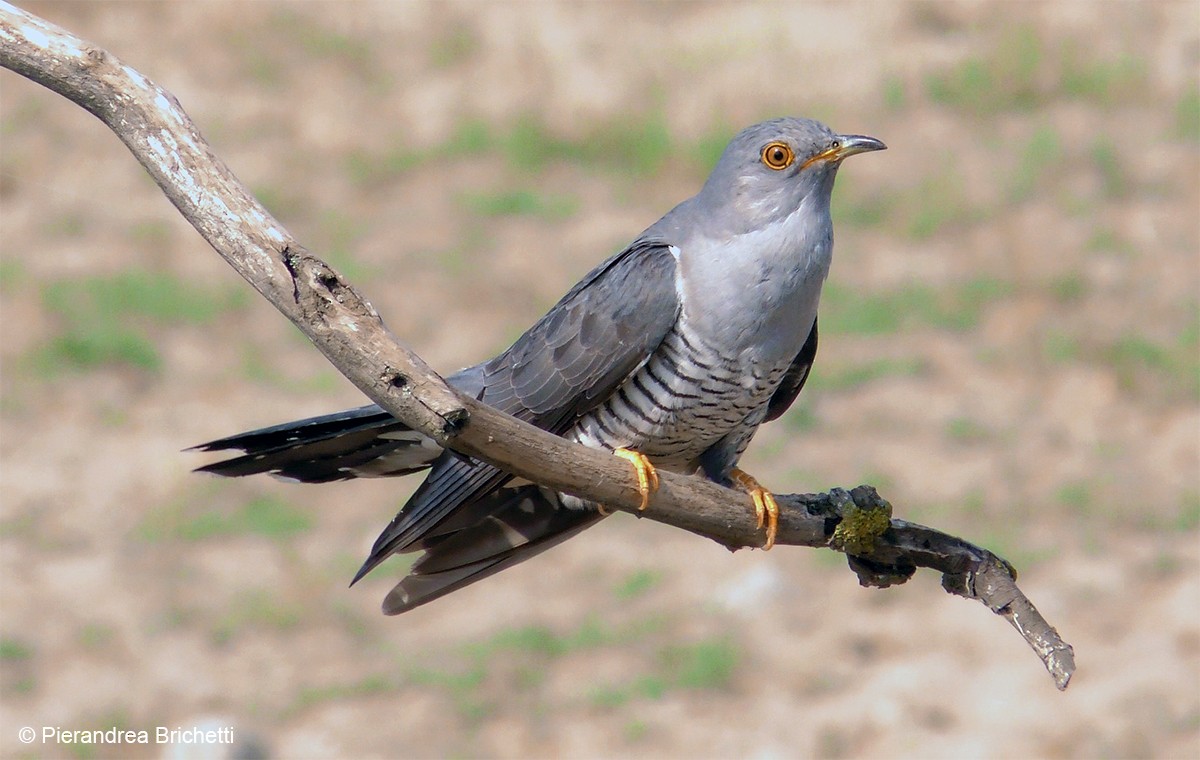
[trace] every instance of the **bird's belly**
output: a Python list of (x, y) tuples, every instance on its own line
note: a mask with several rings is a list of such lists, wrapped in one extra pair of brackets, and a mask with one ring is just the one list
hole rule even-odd
[(767, 366), (739, 357), (724, 357), (693, 336), (675, 333), (667, 337), (659, 351), (606, 401), (580, 419), (568, 436), (586, 445), (602, 448), (631, 448), (644, 454), (662, 468), (684, 472), (693, 472), (701, 455), (724, 437), (741, 428), (757, 409), (768, 403), (788, 366)]

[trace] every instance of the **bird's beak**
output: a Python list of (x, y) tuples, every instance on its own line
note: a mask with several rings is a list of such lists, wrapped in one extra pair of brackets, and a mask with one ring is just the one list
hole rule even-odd
[(831, 158), (839, 161), (849, 156), (866, 152), (885, 150), (887, 146), (880, 140), (865, 135), (842, 135), (840, 141), (842, 146), (835, 150)]
[(810, 158), (802, 165), (802, 169), (818, 161), (827, 161), (835, 164), (850, 156), (866, 152), (885, 150), (886, 146), (882, 141), (868, 136), (860, 135), (842, 135), (838, 137), (839, 146), (828, 149)]

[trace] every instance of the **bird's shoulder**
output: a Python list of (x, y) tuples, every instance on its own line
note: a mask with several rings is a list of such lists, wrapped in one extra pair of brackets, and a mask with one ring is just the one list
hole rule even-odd
[(612, 391), (630, 373), (644, 362), (677, 322), (680, 306), (676, 283), (677, 261), (671, 246), (662, 240), (642, 238), (594, 268), (507, 350), (483, 365), (484, 402), (552, 430), (579, 416)]

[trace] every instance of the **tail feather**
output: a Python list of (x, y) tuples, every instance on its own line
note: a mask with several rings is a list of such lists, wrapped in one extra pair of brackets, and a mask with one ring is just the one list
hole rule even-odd
[[(599, 511), (564, 507), (559, 495), (534, 485), (510, 483), (512, 477), (488, 465), (446, 452), (431, 439), (406, 426), (374, 404), (342, 412), (299, 420), (234, 435), (196, 446), (192, 450), (241, 452), (237, 455), (197, 469), (230, 478), (261, 473), (310, 484), (353, 478), (402, 475), (435, 466), (433, 473), (380, 536), (354, 582), (394, 552), (425, 552), (383, 601), (383, 612), (389, 616), (405, 612), (530, 558), (578, 533), (604, 517)], [(461, 392), (481, 398), (487, 367), (478, 364), (449, 377), (449, 382)]]
[(602, 514), (593, 510), (570, 509), (562, 505), (557, 494), (532, 485), (527, 485), (512, 489), (504, 489), (496, 494), (496, 501), (487, 500), (486, 517), (476, 524), (425, 542), (426, 552), (412, 567), (408, 576), (400, 581), (383, 601), (383, 612), (388, 615), (400, 614), (535, 556), (567, 539), (603, 518)]
[(299, 441), (312, 441), (335, 436), (362, 428), (376, 426), (385, 422), (397, 422), (375, 403), (339, 412), (291, 421), (229, 436), (192, 447), (187, 450), (212, 451), (238, 449), (251, 453), (262, 452), (292, 445)]
[(300, 420), (242, 433), (196, 446), (192, 450), (211, 451), (241, 450), (242, 455), (200, 467), (196, 470), (232, 478), (268, 472), (280, 478), (307, 483), (327, 482), (358, 477), (379, 477), (403, 475), (426, 468), (443, 451), (431, 439), (407, 427), (374, 404), (347, 411)]

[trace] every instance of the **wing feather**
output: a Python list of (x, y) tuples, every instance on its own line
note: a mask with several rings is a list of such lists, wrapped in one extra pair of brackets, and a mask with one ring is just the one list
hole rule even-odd
[[(481, 400), (505, 412), (560, 435), (580, 417), (612, 393), (619, 384), (646, 361), (675, 324), (680, 308), (675, 281), (677, 263), (668, 246), (658, 241), (641, 240), (595, 268), (506, 351), (483, 365)], [(377, 540), (356, 581), (392, 553), (421, 548), (421, 540), (460, 507), (479, 499), (507, 482), (511, 476), (487, 464), (447, 452), (434, 463), (430, 475)], [(587, 351), (573, 349), (575, 344), (586, 345)]]

